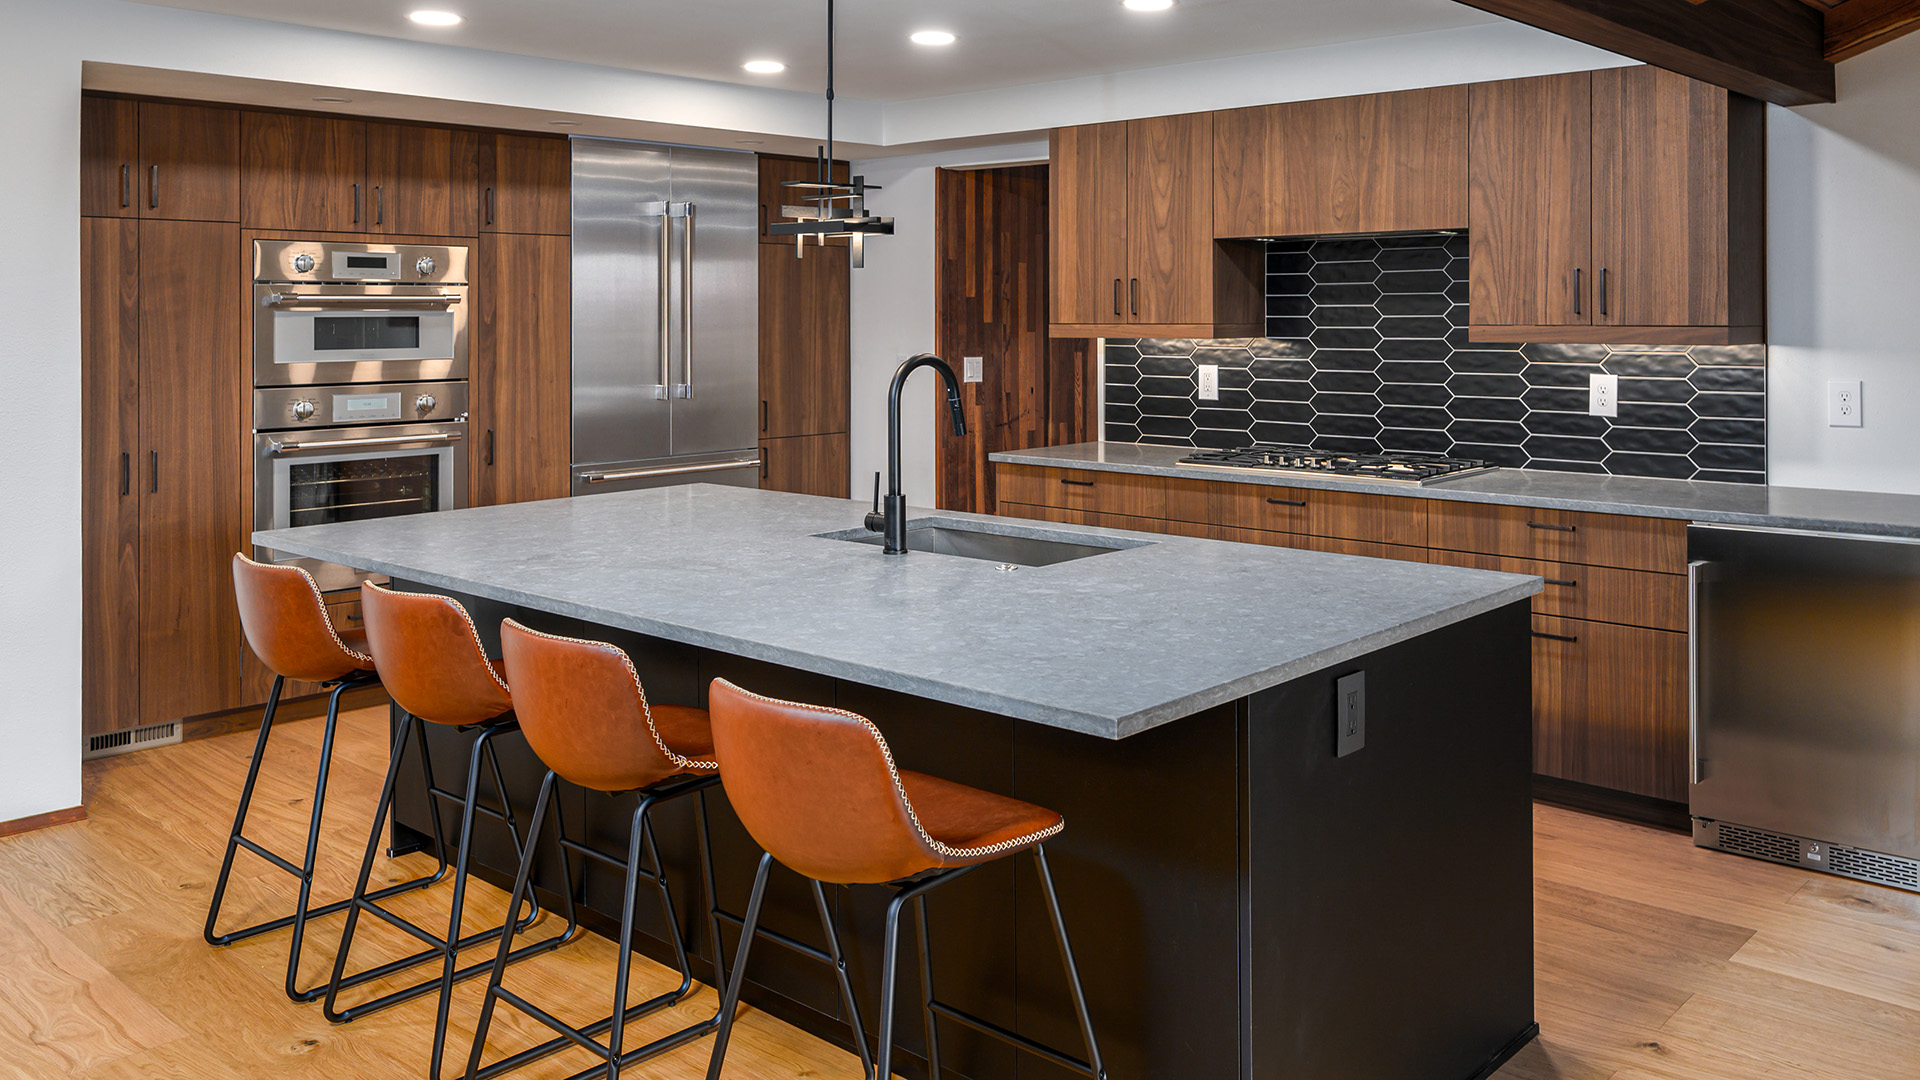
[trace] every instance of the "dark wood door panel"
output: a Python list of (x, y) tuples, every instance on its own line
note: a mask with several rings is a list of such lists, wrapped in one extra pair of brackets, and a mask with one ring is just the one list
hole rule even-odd
[(367, 124), (367, 174), (370, 189), (370, 232), (440, 236), (475, 236), (478, 231), (478, 134), (470, 130), (381, 123)]
[(1050, 157), (1050, 320), (1062, 324), (1117, 324), (1129, 321), (1127, 296), (1129, 219), (1128, 170), (1129, 125), (1123, 122), (1054, 129)]
[(1212, 124), (1211, 114), (1190, 114), (1128, 121), (1126, 133), (1127, 157), (1127, 321), (1145, 324), (1207, 323), (1213, 321), (1211, 200)]
[(1303, 235), (1461, 228), (1468, 224), (1468, 92), (1465, 85), (1284, 104), (1271, 111), (1268, 208), (1272, 234)]
[(140, 217), (163, 219), (235, 222), (239, 221), (239, 112), (231, 109), (144, 101), (138, 105), (140, 172), (136, 190), (143, 193), (139, 208)]
[(145, 188), (145, 179), (135, 175), (139, 162), (138, 104), (131, 100), (83, 96), (81, 103), (81, 214), (87, 216), (134, 217), (140, 214), (137, 201)]
[(485, 232), (569, 235), (571, 231), (571, 155), (569, 142), (563, 138), (492, 133), (480, 137), (481, 212), (480, 229)]
[(844, 247), (808, 248), (802, 258), (786, 245), (764, 245), (759, 256), (759, 364), (761, 399), (761, 435), (772, 438), (848, 431), (850, 407), (850, 259)]
[(241, 123), (242, 222), (250, 227), (335, 232), (359, 231), (363, 225), (366, 193), (367, 125), (362, 121), (266, 112), (246, 112)]
[(1688, 681), (1685, 634), (1534, 615), (1534, 770), (1540, 774), (1672, 801), (1686, 800), (1687, 706)]
[(1212, 236), (1217, 237), (1256, 237), (1272, 235), (1268, 188), (1276, 105), (1217, 111), (1213, 115), (1213, 155)]
[(1470, 232), (1470, 316), (1475, 325), (1506, 326), (1585, 325), (1592, 322), (1592, 73), (1580, 73), (1476, 84), (1471, 87), (1469, 216)]
[(760, 486), (764, 489), (837, 498), (849, 498), (850, 473), (849, 438), (845, 433), (761, 440), (760, 447), (762, 469)]
[(139, 476), (139, 224), (132, 220), (89, 218), (82, 220), (82, 322), (83, 440), (82, 504), (83, 516), (83, 735), (140, 727), (140, 514), (143, 489)]
[(475, 367), (471, 383), (475, 419), (469, 430), (476, 437), (469, 450), (474, 502), (481, 505), (566, 497), (570, 483), (570, 239), (562, 236), (500, 233), (480, 237), (476, 296)]

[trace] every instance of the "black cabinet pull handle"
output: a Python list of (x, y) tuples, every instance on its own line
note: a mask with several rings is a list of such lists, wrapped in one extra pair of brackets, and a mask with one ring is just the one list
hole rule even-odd
[(1577, 526), (1571, 525), (1529, 521), (1527, 524), (1529, 528), (1534, 529), (1557, 531), (1571, 533), (1577, 531)]
[(1306, 500), (1297, 500), (1274, 498), (1268, 498), (1265, 500), (1268, 504), (1277, 505), (1282, 505), (1296, 507), (1305, 507), (1308, 505)]
[(1576, 579), (1567, 579), (1543, 578), (1544, 582), (1549, 585), (1565, 587), (1577, 587), (1578, 583)]
[(495, 463), (495, 433), (493, 429), (487, 429), (486, 438), (485, 465), (491, 468)]
[(1598, 309), (1600, 314), (1604, 316), (1608, 314), (1608, 268), (1602, 267), (1600, 271), (1598, 298)]
[(1062, 478), (1060, 482), (1064, 485), (1071, 486), (1076, 486), (1091, 487), (1095, 486), (1095, 482), (1088, 480), (1078, 480)]
[(384, 223), (384, 200), (383, 185), (375, 185), (373, 190), (376, 198), (376, 219), (375, 224), (379, 225)]
[(352, 222), (357, 225), (361, 219), (361, 185), (357, 182), (352, 184)]
[(1130, 297), (1130, 308), (1132, 316), (1138, 316), (1138, 277), (1130, 279), (1129, 287)]
[(1578, 315), (1582, 314), (1582, 268), (1576, 267), (1574, 271), (1573, 306), (1573, 314)]
[(760, 457), (760, 478), (763, 482), (769, 479), (769, 465), (771, 454), (771, 442), (766, 442), (763, 446)]
[(1117, 278), (1113, 280), (1113, 304), (1114, 314), (1118, 316), (1123, 314), (1122, 307), (1122, 279)]
[(769, 212), (767, 204), (761, 203), (759, 206), (759, 214), (760, 218), (759, 229), (761, 235), (765, 236), (769, 234)]
[(768, 431), (769, 419), (769, 403), (767, 399), (763, 399), (762, 404), (760, 429), (763, 433)]
[(150, 493), (157, 493), (158, 489), (158, 455), (157, 451), (150, 451)]
[(1538, 631), (1532, 631), (1532, 637), (1536, 638), (1563, 642), (1568, 643), (1576, 643), (1578, 640), (1578, 636), (1562, 635)]
[(121, 204), (122, 208), (130, 207), (130, 166), (124, 162), (120, 167), (121, 181)]
[(495, 218), (495, 190), (493, 186), (489, 185), (486, 189), (486, 224), (490, 225), (494, 224)]
[(123, 451), (120, 455), (120, 475), (119, 494), (124, 497), (130, 493), (130, 454)]
[(158, 194), (158, 164), (150, 166), (150, 209), (157, 209), (159, 205)]

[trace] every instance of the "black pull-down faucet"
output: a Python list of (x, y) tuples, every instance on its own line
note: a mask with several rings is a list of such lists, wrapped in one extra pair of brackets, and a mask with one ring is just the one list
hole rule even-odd
[(966, 427), (957, 378), (949, 365), (933, 353), (922, 353), (909, 358), (900, 365), (892, 379), (888, 409), (888, 459), (889, 481), (883, 509), (878, 493), (878, 479), (876, 475), (876, 508), (866, 516), (865, 525), (870, 531), (884, 533), (884, 553), (890, 555), (907, 553), (906, 501), (901, 489), (901, 431), (900, 408), (903, 386), (911, 373), (921, 367), (932, 367), (944, 380), (955, 436), (966, 435)]

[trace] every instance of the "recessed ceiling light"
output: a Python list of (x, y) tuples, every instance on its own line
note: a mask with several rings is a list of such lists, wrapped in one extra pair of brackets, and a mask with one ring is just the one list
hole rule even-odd
[(428, 9), (410, 12), (408, 17), (413, 22), (420, 25), (432, 27), (450, 27), (460, 24), (463, 20), (460, 15), (449, 11)]
[(1168, 10), (1174, 5), (1172, 0), (1122, 0), (1123, 6), (1129, 10), (1140, 12), (1159, 12)]
[(317, 96), (311, 99), (316, 102), (329, 103), (345, 103), (351, 101), (350, 98), (339, 96)]
[(955, 35), (949, 32), (941, 30), (921, 30), (911, 34), (910, 39), (913, 43), (928, 46), (944, 46), (953, 44), (956, 39)]
[(786, 65), (780, 61), (767, 59), (756, 59), (745, 62), (742, 66), (746, 71), (756, 74), (777, 74), (786, 70)]

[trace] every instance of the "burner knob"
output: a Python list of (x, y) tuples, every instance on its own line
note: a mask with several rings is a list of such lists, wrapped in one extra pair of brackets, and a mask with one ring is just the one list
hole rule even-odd
[(314, 257), (308, 253), (303, 252), (293, 256), (292, 265), (295, 271), (301, 273), (307, 273), (313, 270), (315, 263)]
[(421, 394), (416, 398), (415, 405), (416, 411), (423, 416), (432, 412), (438, 403), (432, 394)]
[(297, 421), (305, 421), (311, 419), (315, 413), (315, 403), (305, 399), (293, 402), (291, 406), (292, 417)]
[(432, 276), (436, 268), (436, 261), (430, 256), (421, 256), (416, 263), (416, 270), (419, 276), (424, 277)]

